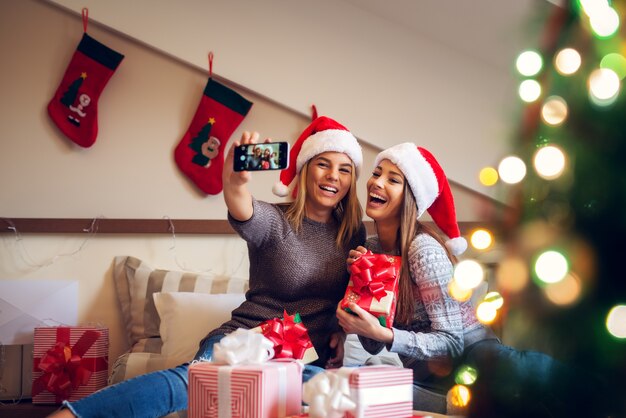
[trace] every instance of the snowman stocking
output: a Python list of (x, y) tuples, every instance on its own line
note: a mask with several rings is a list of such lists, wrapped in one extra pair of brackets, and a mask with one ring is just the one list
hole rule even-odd
[(250, 110), (252, 103), (234, 91), (210, 78), (209, 78), (199, 105), (187, 131), (175, 149), (175, 161), (180, 170), (192, 180), (204, 193), (214, 195), (220, 193), (223, 187), (221, 174), (224, 162), (224, 152), (225, 146), (233, 132), (239, 125)]
[(101, 93), (118, 66), (125, 56), (109, 48), (87, 35), (87, 16), (86, 9), (83, 9), (83, 23), (85, 32), (66, 70), (62, 80), (48, 106), (48, 114), (61, 132), (77, 144), (83, 147), (90, 147), (95, 142), (98, 130), (98, 100)]

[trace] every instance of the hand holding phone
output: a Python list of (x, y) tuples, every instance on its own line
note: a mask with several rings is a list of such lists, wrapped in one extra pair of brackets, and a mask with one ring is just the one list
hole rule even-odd
[(289, 142), (271, 142), (265, 143), (242, 144), (234, 149), (234, 156), (233, 167), (234, 171), (252, 171), (275, 170), (281, 170), (286, 169), (289, 165)]

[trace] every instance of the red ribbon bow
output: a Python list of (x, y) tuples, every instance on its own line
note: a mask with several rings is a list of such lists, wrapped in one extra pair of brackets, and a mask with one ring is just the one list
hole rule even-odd
[(398, 274), (398, 268), (393, 257), (379, 254), (374, 254), (369, 250), (356, 260), (350, 267), (354, 292), (363, 295), (370, 294), (379, 301), (387, 294), (385, 289), (386, 283), (395, 279)]
[(274, 345), (275, 354), (274, 358), (285, 358), (302, 359), (307, 349), (313, 346), (306, 328), (302, 323), (299, 314), (289, 315), (284, 310), (283, 319), (275, 318), (264, 322), (260, 324), (262, 334), (271, 341)]
[(59, 336), (62, 341), (58, 341), (53, 347), (49, 349), (39, 362), (37, 368), (45, 373), (33, 382), (32, 393), (34, 397), (45, 389), (63, 399), (68, 399), (72, 391), (83, 385), (87, 384), (94, 370), (91, 359), (84, 359), (82, 358), (85, 353), (95, 342), (101, 336), (101, 332), (93, 330), (86, 330), (73, 347), (69, 346), (69, 330), (66, 335), (63, 333)]

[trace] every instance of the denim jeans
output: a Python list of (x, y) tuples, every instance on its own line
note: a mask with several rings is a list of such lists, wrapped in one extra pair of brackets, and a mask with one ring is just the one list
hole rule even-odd
[[(78, 417), (90, 418), (95, 417), (109, 418), (116, 417), (124, 418), (139, 417), (160, 417), (176, 411), (187, 409), (188, 373), (189, 362), (171, 369), (158, 371), (142, 375), (103, 389), (83, 399), (70, 403), (65, 400), (64, 404), (72, 413)], [(221, 340), (225, 335), (217, 335), (203, 341), (202, 345), (195, 356), (195, 360), (210, 360), (213, 352), (213, 345)], [(305, 365), (303, 372), (303, 382), (307, 380), (324, 369), (316, 366)]]

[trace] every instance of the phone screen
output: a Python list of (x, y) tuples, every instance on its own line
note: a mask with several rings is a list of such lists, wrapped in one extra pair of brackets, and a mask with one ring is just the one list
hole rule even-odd
[(238, 146), (234, 151), (234, 171), (251, 171), (274, 170), (282, 170), (288, 167), (289, 163), (289, 142), (273, 142), (269, 143), (250, 144)]

